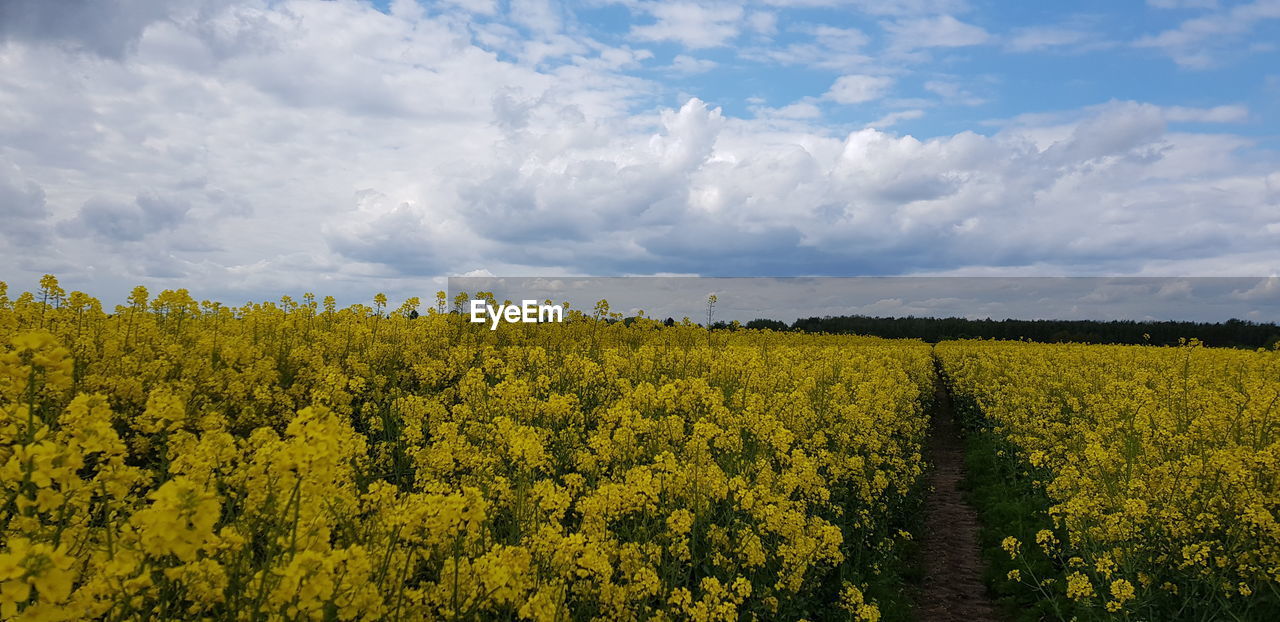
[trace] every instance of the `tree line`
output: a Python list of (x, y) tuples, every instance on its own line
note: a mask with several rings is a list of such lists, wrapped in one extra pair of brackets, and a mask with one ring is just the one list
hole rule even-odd
[(1243, 348), (1274, 348), (1280, 341), (1280, 326), (1274, 323), (1262, 323), (1238, 319), (1215, 323), (1179, 321), (1016, 320), (916, 317), (878, 317), (852, 315), (800, 318), (791, 324), (771, 319), (757, 319), (746, 323), (747, 328), (812, 332), (864, 334), (888, 338), (915, 338), (930, 342), (970, 338), (1110, 344), (1135, 344), (1176, 345), (1183, 339), (1197, 338), (1207, 346)]

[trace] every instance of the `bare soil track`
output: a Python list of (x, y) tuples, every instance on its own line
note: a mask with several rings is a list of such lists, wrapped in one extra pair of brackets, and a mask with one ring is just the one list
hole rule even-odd
[(933, 467), (928, 479), (931, 491), (925, 502), (925, 529), (921, 551), (924, 568), (924, 577), (917, 614), (921, 622), (971, 621), (976, 622), (994, 621), (998, 618), (983, 581), (983, 564), (980, 553), (978, 520), (976, 512), (965, 500), (960, 486), (965, 474), (965, 451), (948, 394), (939, 382), (935, 389), (935, 403), (926, 455)]

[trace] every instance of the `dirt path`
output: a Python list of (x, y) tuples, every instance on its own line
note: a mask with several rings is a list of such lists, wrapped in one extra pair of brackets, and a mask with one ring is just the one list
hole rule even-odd
[(922, 554), (925, 571), (918, 615), (920, 622), (971, 621), (980, 622), (997, 620), (993, 606), (982, 580), (983, 565), (980, 557), (979, 530), (976, 512), (966, 503), (960, 485), (965, 473), (964, 446), (956, 425), (949, 396), (939, 383), (936, 389), (935, 406), (926, 457), (935, 466), (928, 479), (932, 490), (925, 503), (925, 532), (922, 545)]

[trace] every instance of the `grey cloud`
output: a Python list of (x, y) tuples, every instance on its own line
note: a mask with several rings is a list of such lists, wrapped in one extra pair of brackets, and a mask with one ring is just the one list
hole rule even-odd
[(271, 49), (278, 45), (276, 36), (280, 33), (266, 13), (249, 3), (232, 0), (4, 0), (0, 5), (0, 40), (51, 45), (78, 52), (86, 52), (118, 61), (137, 51), (147, 29), (158, 26), (186, 27), (200, 36), (194, 40), (183, 40), (161, 33), (153, 43), (171, 62), (207, 69), (210, 62), (248, 53)]
[(330, 248), (340, 255), (363, 262), (383, 264), (392, 267), (402, 274), (415, 275), (439, 274), (445, 267), (441, 259), (449, 253), (441, 238), (411, 205), (404, 203), (392, 206), (389, 197), (372, 189), (365, 189), (356, 194), (357, 209), (363, 212), (349, 214), (345, 220), (329, 224), (325, 231), (325, 238)]
[(191, 208), (186, 201), (173, 197), (165, 197), (152, 193), (138, 194), (133, 203), (124, 203), (102, 198), (95, 198), (85, 202), (74, 218), (58, 223), (58, 231), (64, 235), (75, 237), (87, 235), (108, 241), (138, 241), (151, 234), (178, 226), (184, 219)]
[[(45, 193), (39, 185), (29, 180), (18, 179), (15, 171), (0, 175), (0, 210), (7, 218), (22, 219), (38, 219), (43, 218), (47, 215)], [(4, 169), (0, 168), (0, 173), (5, 173)]]
[(909, 203), (917, 201), (935, 200), (940, 199), (952, 194), (958, 190), (962, 183), (958, 178), (941, 175), (914, 176), (906, 174), (883, 185), (879, 188), (876, 197), (880, 200), (897, 203)]
[(147, 25), (162, 17), (167, 9), (166, 3), (149, 0), (6, 0), (0, 3), (0, 39), (59, 44), (113, 58), (121, 58), (136, 45)]
[(150, 231), (172, 228), (179, 224), (190, 209), (190, 205), (179, 199), (168, 197), (161, 197), (152, 193), (145, 193), (137, 196), (135, 202), (141, 212), (143, 225)]
[(1280, 277), (1272, 276), (1258, 282), (1251, 287), (1237, 289), (1231, 293), (1231, 298), (1241, 300), (1280, 303)]
[(494, 95), (491, 101), (496, 125), (508, 132), (514, 132), (524, 129), (529, 123), (531, 110), (535, 102), (522, 100), (518, 94), (509, 89), (505, 89)]
[(0, 236), (16, 246), (36, 246), (46, 242), (49, 234), (47, 220), (49, 213), (43, 188), (32, 181), (23, 178), (17, 170), (11, 167), (0, 165), (0, 215), (3, 215), (4, 225), (0, 230)]
[(248, 217), (254, 214), (253, 206), (247, 199), (232, 194), (220, 188), (209, 188), (203, 193), (209, 205), (214, 211), (215, 216), (220, 216)]
[(657, 257), (687, 257), (703, 264), (703, 272), (710, 266), (713, 273), (717, 263), (725, 261), (739, 261), (752, 256), (784, 256), (794, 254), (803, 237), (795, 227), (783, 226), (770, 227), (755, 231), (737, 227), (726, 227), (722, 221), (698, 220), (692, 218), (642, 240), (642, 245)]
[(148, 277), (163, 279), (180, 279), (188, 277), (190, 273), (186, 268), (183, 261), (171, 254), (158, 257), (150, 257), (142, 263), (141, 273)]

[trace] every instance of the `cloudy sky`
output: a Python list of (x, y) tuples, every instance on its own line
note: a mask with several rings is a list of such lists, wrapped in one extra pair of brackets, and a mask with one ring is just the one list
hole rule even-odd
[(355, 303), (373, 294), (429, 296), (448, 275), (1058, 275), (1273, 276), (1280, 266), (1280, 1), (1166, 0), (1055, 3), (948, 0), (758, 0), (753, 2), (608, 0), (452, 0), (441, 2), (342, 0), (0, 0), (0, 279), (26, 290), (46, 271), (109, 302), (121, 300), (131, 285), (190, 288), (195, 295), (234, 302), (312, 291)]

